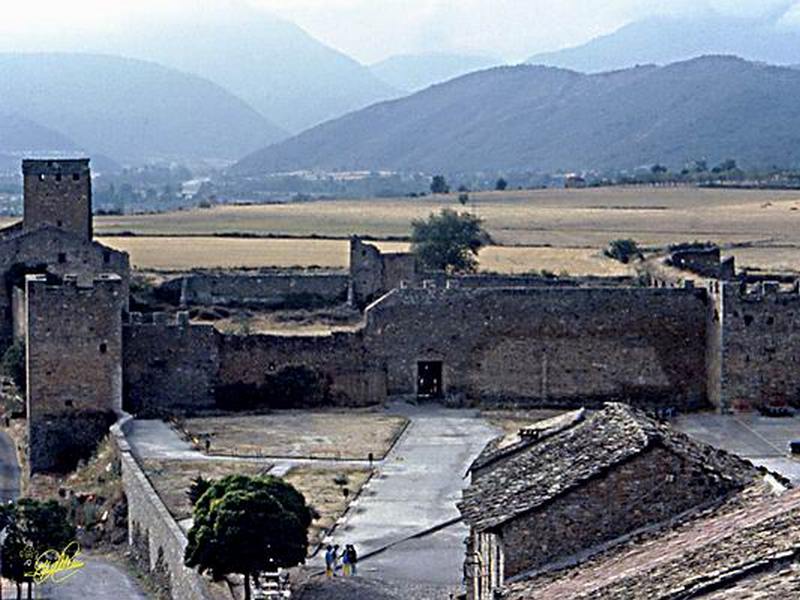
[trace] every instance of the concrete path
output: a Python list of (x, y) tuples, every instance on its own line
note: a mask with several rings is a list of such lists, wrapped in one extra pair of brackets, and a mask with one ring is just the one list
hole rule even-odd
[(15, 500), (19, 496), (20, 484), (20, 468), (18, 462), (13, 439), (4, 432), (0, 432), (0, 502), (6, 502), (9, 500)]
[[(362, 556), (460, 516), (455, 504), (461, 497), (461, 491), (468, 482), (464, 477), (467, 467), (488, 441), (500, 433), (477, 416), (477, 411), (446, 409), (436, 406), (413, 406), (405, 404), (393, 407), (392, 411), (406, 415), (411, 421), (404, 434), (378, 469), (378, 473), (358, 498), (332, 536), (334, 544), (354, 543)], [(385, 580), (409, 581), (444, 585), (457, 585), (461, 580), (461, 566), (467, 529), (463, 524), (456, 524), (420, 540), (408, 540), (360, 564), (362, 574)], [(321, 564), (322, 554), (315, 559), (315, 564)]]
[(764, 417), (757, 413), (747, 413), (732, 415), (724, 415), (713, 413), (680, 415), (674, 423), (677, 428), (695, 438), (748, 459), (755, 464), (782, 474), (796, 484), (800, 484), (800, 462), (790, 456), (788, 444), (793, 440), (800, 440), (800, 417), (784, 418), (776, 418)]
[(124, 569), (101, 557), (83, 555), (81, 559), (86, 565), (77, 571), (69, 578), (58, 583), (48, 583), (38, 587), (36, 597), (40, 599), (55, 600), (85, 600), (89, 598), (116, 600), (148, 600), (148, 596), (143, 592), (138, 584)]

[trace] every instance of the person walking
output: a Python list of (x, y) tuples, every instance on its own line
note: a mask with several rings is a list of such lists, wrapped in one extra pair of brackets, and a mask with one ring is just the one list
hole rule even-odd
[(326, 572), (326, 577), (331, 578), (335, 575), (335, 553), (334, 549), (331, 545), (327, 545), (325, 556)]
[(333, 562), (332, 566), (333, 576), (336, 576), (336, 573), (339, 569), (339, 561), (341, 557), (339, 553), (339, 545), (334, 545), (333, 550)]
[(351, 545), (347, 545), (341, 555), (342, 559), (343, 571), (343, 575), (348, 578), (351, 574), (350, 552), (349, 550)]
[(353, 544), (347, 545), (346, 553), (348, 554), (348, 558), (350, 566), (350, 572), (352, 576), (357, 576), (357, 565), (358, 557), (357, 552)]

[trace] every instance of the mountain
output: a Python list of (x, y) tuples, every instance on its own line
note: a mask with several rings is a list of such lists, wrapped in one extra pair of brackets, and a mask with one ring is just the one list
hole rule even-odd
[(631, 23), (611, 34), (596, 38), (582, 45), (554, 52), (538, 54), (529, 59), (527, 63), (559, 67), (590, 73), (627, 68), (640, 64), (666, 64), (708, 54), (733, 54), (749, 60), (767, 62), (773, 64), (791, 64), (800, 62), (800, 32), (786, 28), (774, 17), (751, 19), (716, 16), (691, 18), (663, 17), (651, 18)]
[(16, 154), (23, 155), (27, 154), (50, 153), (58, 154), (79, 152), (80, 148), (75, 142), (56, 130), (43, 126), (31, 120), (18, 115), (0, 114), (0, 152), (7, 154)]
[(374, 74), (395, 88), (409, 92), (418, 91), (434, 84), (443, 82), (470, 72), (488, 68), (502, 63), (503, 61), (486, 56), (439, 53), (428, 53), (426, 54), (410, 54), (394, 56), (374, 64), (370, 68)]
[(800, 165), (800, 71), (748, 62), (734, 57), (711, 56), (660, 67), (650, 66), (593, 75), (543, 66), (500, 67), (467, 75), (402, 99), (377, 104), (315, 128), (246, 157), (232, 168), (235, 174), (278, 172), (302, 169), (356, 169), (443, 172), (502, 170), (554, 171), (635, 167), (658, 162), (681, 167), (687, 160), (705, 158), (712, 162), (731, 157), (746, 165)]
[[(252, 108), (219, 86), (201, 78), (143, 61), (98, 55), (52, 53), (48, 54), (0, 54), (0, 79), (3, 83), (3, 93), (0, 97), (0, 112), (23, 118), (60, 133), (82, 149), (95, 154), (104, 154), (120, 162), (141, 162), (155, 159), (178, 160), (234, 160), (263, 145), (284, 137), (284, 133)], [(65, 139), (53, 138), (53, 143), (64, 145)]]
[(387, 98), (399, 97), (400, 93), (374, 75), (368, 68), (342, 53), (323, 44), (292, 23), (281, 19), (240, 0), (198, 0), (195, 9), (180, 11), (176, 16), (160, 10), (134, 19), (118, 32), (110, 24), (105, 32), (72, 33), (65, 31), (56, 39), (49, 37), (33, 37), (0, 39), (0, 47), (19, 49), (50, 50), (54, 49), (127, 56), (155, 62), (209, 79), (235, 94), (283, 129), (294, 132)]

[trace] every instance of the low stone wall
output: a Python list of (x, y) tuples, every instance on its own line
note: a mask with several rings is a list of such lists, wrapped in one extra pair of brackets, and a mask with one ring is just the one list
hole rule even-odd
[(183, 565), (184, 550), (188, 542), (186, 536), (172, 517), (132, 455), (130, 446), (125, 438), (125, 430), (130, 426), (131, 418), (127, 417), (112, 427), (112, 434), (120, 455), (123, 485), (128, 504), (128, 520), (129, 544), (137, 551), (142, 553), (154, 578), (169, 591), (172, 600), (216, 600), (209, 587), (206, 579), (196, 571)]
[(160, 292), (185, 306), (204, 305), (241, 306), (264, 308), (311, 308), (338, 304), (347, 301), (349, 277), (346, 273), (326, 272), (295, 271), (268, 273), (196, 273), (173, 279), (161, 285)]

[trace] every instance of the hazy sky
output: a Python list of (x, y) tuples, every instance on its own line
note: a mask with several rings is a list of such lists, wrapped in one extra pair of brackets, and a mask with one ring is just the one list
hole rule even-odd
[(245, 1), (293, 21), (324, 42), (368, 64), (393, 54), (432, 51), (472, 52), (497, 56), (509, 61), (519, 61), (534, 53), (577, 44), (648, 15), (698, 13), (711, 10), (730, 15), (759, 16), (773, 11), (791, 13), (792, 20), (800, 26), (800, 1), (774, 0), (68, 0), (0, 0), (0, 34), (21, 34), (33, 27), (57, 35), (61, 29), (78, 27), (113, 31), (138, 15), (155, 12), (173, 16), (187, 10), (208, 11), (210, 3), (218, 7), (228, 2)]

